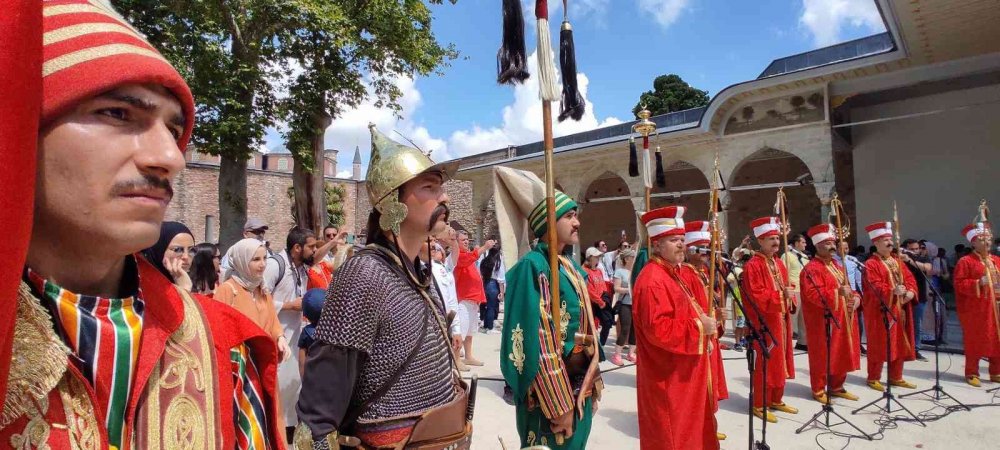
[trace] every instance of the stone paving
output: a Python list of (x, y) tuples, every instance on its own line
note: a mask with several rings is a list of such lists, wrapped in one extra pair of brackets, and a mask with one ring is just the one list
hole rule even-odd
[[(922, 428), (914, 423), (900, 422), (885, 430), (880, 439), (873, 442), (837, 436), (819, 429), (809, 429), (800, 434), (794, 432), (821, 408), (810, 397), (807, 354), (800, 352), (795, 358), (796, 379), (788, 381), (785, 401), (801, 411), (796, 415), (777, 413), (779, 422), (767, 426), (767, 440), (772, 449), (897, 449), (990, 448), (1000, 429), (1000, 407), (974, 407), (972, 412), (955, 412)], [(486, 362), (486, 366), (474, 369), (481, 378), (474, 423), (474, 449), (501, 449), (500, 437), (509, 449), (516, 449), (519, 441), (514, 425), (514, 409), (502, 401), (503, 382), (499, 369), (500, 334), (477, 334), (475, 340), (475, 356)], [(635, 368), (631, 366), (616, 369), (612, 363), (605, 362), (601, 364), (607, 389), (595, 419), (588, 447), (596, 449), (639, 449), (639, 438), (636, 409)], [(724, 356), (730, 399), (721, 402), (717, 416), (720, 431), (729, 435), (722, 443), (722, 449), (747, 449), (748, 426), (746, 410), (749, 379), (744, 353), (726, 349)], [(1000, 406), (1000, 396), (985, 391), (999, 385), (985, 382), (982, 388), (968, 387), (963, 378), (964, 356), (941, 353), (941, 384), (947, 392), (969, 405), (995, 404)], [(880, 429), (876, 422), (881, 416), (868, 411), (850, 415), (851, 410), (877, 398), (880, 394), (866, 387), (864, 370), (849, 374), (847, 385), (849, 390), (862, 398), (857, 402), (836, 399), (835, 408), (866, 432), (873, 433)], [(922, 389), (932, 387), (934, 377), (934, 352), (924, 350), (929, 362), (911, 362), (906, 364), (905, 377)], [(922, 395), (901, 400), (914, 414), (928, 411), (939, 414), (946, 411)], [(846, 433), (853, 431), (847, 424), (833, 427), (836, 432)], [(755, 436), (760, 439), (760, 420), (754, 420)], [(985, 375), (985, 362), (980, 366)], [(610, 344), (605, 351), (614, 351)]]

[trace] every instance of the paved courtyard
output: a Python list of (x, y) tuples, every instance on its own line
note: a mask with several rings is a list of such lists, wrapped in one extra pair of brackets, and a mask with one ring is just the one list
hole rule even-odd
[[(874, 442), (837, 436), (819, 429), (811, 429), (797, 435), (795, 431), (821, 408), (811, 397), (808, 382), (807, 356), (803, 353), (795, 357), (796, 379), (790, 381), (786, 389), (786, 403), (801, 409), (798, 415), (778, 414), (778, 424), (768, 424), (767, 440), (772, 449), (902, 449), (991, 448), (1000, 430), (1000, 407), (977, 407), (971, 412), (955, 412), (924, 427), (914, 423), (899, 422), (890, 426)], [(475, 355), (487, 365), (476, 369), (481, 378), (476, 407), (474, 449), (501, 449), (500, 437), (509, 449), (518, 448), (519, 441), (514, 426), (514, 409), (502, 401), (503, 382), (499, 369), (500, 334), (476, 334)], [(640, 448), (636, 410), (635, 367), (629, 366), (619, 369), (605, 361), (601, 366), (606, 387), (587, 447), (595, 449), (627, 449)], [(746, 409), (749, 378), (744, 353), (726, 350), (724, 354), (730, 398), (722, 402), (717, 416), (721, 432), (728, 434), (728, 439), (722, 442), (722, 449), (747, 449), (748, 427)], [(964, 356), (941, 353), (942, 385), (949, 394), (970, 405), (995, 404), (1000, 406), (1000, 395), (988, 394), (986, 390), (1000, 385), (988, 383), (978, 389), (965, 384), (963, 376)], [(877, 398), (880, 394), (865, 387), (863, 369), (848, 376), (848, 389), (862, 398), (857, 402), (836, 399), (835, 407), (867, 433), (879, 431), (879, 414), (868, 412), (850, 415), (851, 410)], [(924, 351), (930, 361), (906, 363), (905, 377), (923, 389), (933, 386), (934, 372), (933, 352)], [(922, 395), (901, 400), (904, 405), (915, 413), (927, 412), (937, 414), (946, 411)], [(846, 433), (854, 431), (847, 425), (833, 427), (836, 432)], [(754, 420), (756, 437), (760, 437), (760, 420)], [(610, 344), (605, 351), (614, 351)], [(985, 362), (981, 369), (985, 376)]]

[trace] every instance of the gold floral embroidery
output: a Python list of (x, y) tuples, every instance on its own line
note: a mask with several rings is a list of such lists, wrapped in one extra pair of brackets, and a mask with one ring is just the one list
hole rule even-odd
[(22, 432), (11, 435), (10, 440), (10, 444), (13, 449), (22, 450), (38, 449), (39, 450), (47, 450), (50, 448), (47, 443), (50, 431), (50, 426), (46, 421), (45, 414), (48, 409), (48, 397), (42, 397), (35, 406), (26, 412), (30, 418)]
[(100, 426), (97, 421), (97, 414), (87, 394), (86, 389), (78, 379), (74, 377), (67, 376), (59, 383), (59, 392), (66, 418), (68, 435), (73, 449), (98, 449), (100, 445), (99, 430)]
[(524, 349), (524, 339), (523, 330), (519, 324), (512, 330), (512, 334), (511, 338), (513, 347), (512, 351), (508, 356), (509, 360), (512, 361), (519, 374), (523, 374), (523, 368), (525, 360)]
[(6, 398), (0, 418), (0, 429), (13, 422), (46, 398), (59, 382), (67, 368), (69, 350), (53, 331), (49, 314), (31, 292), (27, 284), (21, 282), (18, 293), (15, 325), (12, 348), (12, 361), (8, 378)]
[(533, 446), (536, 440), (536, 436), (534, 431), (529, 431), (527, 437), (527, 442), (528, 446)]
[(205, 448), (206, 435), (204, 415), (196, 403), (190, 396), (180, 395), (173, 400), (167, 409), (164, 424), (164, 438), (165, 449), (193, 450)]
[(571, 318), (567, 310), (567, 304), (565, 300), (561, 300), (560, 310), (561, 314), (559, 328), (560, 326), (560, 342), (564, 342), (566, 338), (568, 328)]
[(166, 344), (163, 357), (151, 375), (145, 394), (146, 404), (143, 408), (144, 426), (137, 428), (137, 448), (196, 449), (216, 447), (220, 438), (217, 429), (218, 414), (215, 395), (213, 346), (205, 320), (197, 303), (186, 292), (180, 292), (184, 309), (184, 319), (178, 330), (171, 335)]
[(548, 446), (548, 444), (547, 437), (543, 436), (541, 438), (541, 442), (540, 442), (542, 446)]

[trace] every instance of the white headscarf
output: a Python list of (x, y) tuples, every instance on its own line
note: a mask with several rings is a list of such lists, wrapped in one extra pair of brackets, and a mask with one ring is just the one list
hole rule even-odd
[(230, 263), (230, 267), (223, 277), (223, 281), (232, 278), (243, 287), (252, 292), (263, 282), (262, 276), (254, 274), (251, 272), (249, 265), (257, 250), (264, 247), (264, 242), (254, 238), (246, 238), (239, 241), (227, 250), (228, 259)]

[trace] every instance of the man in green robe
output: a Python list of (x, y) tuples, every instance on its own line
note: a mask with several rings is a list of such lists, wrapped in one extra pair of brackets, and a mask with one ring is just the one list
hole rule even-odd
[[(601, 355), (594, 329), (594, 321), (586, 286), (586, 275), (579, 263), (559, 256), (560, 323), (553, 323), (551, 300), (548, 232), (545, 219), (547, 213), (542, 182), (531, 173), (498, 167), (496, 174), (498, 220), (505, 254), (517, 256), (519, 247), (528, 252), (508, 270), (506, 277), (507, 286), (500, 361), (503, 374), (513, 392), (516, 410), (516, 423), (522, 446), (545, 445), (553, 449), (585, 449), (592, 420), (603, 385), (596, 367)], [(556, 232), (560, 254), (564, 247), (578, 243), (577, 203), (563, 193), (556, 192)], [(541, 238), (535, 248), (526, 250), (531, 237)]]

